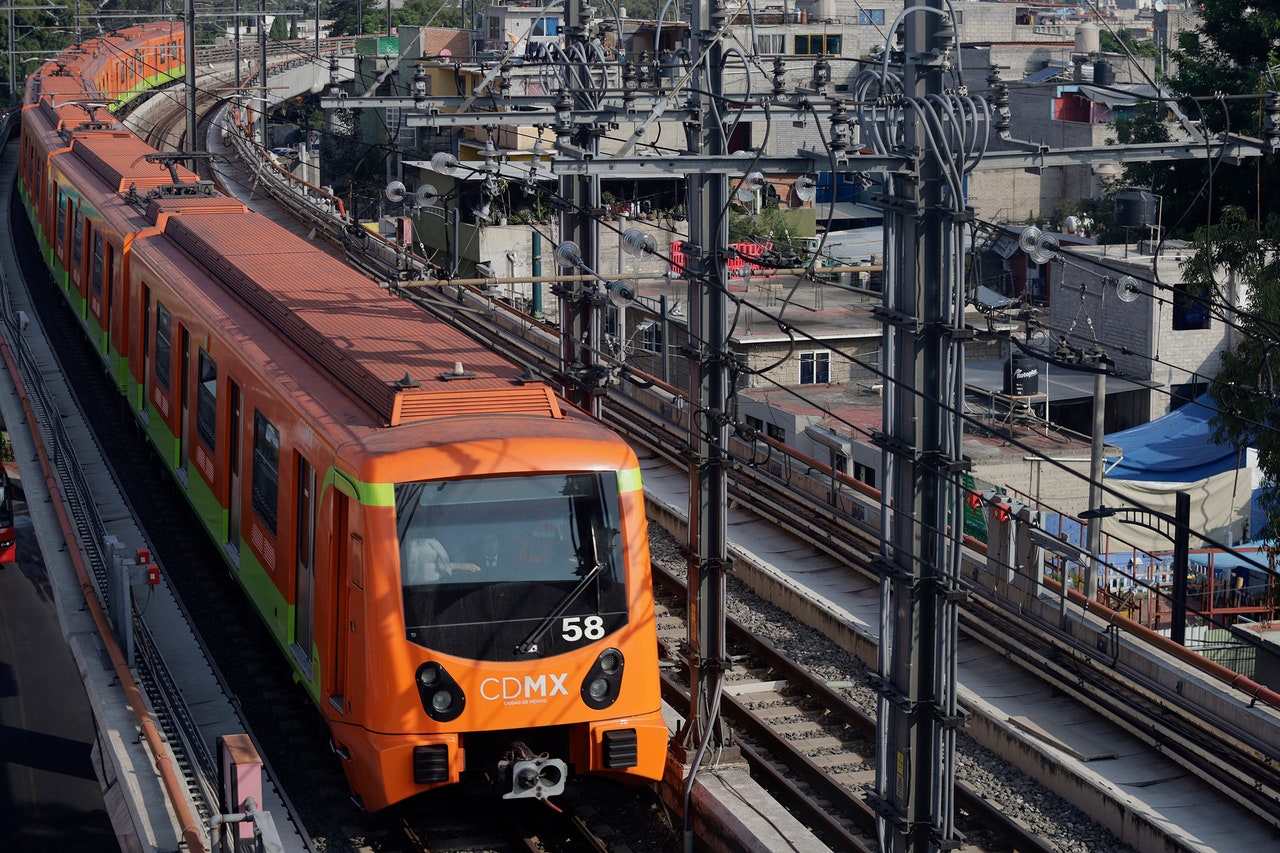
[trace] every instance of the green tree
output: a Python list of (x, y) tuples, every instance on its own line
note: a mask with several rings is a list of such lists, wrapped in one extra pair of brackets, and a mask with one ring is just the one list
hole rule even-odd
[[(1237, 326), (1236, 345), (1221, 356), (1221, 370), (1208, 390), (1220, 413), (1213, 418), (1216, 439), (1240, 448), (1256, 447), (1259, 468), (1268, 475), (1268, 482), (1260, 501), (1268, 520), (1265, 531), (1253, 531), (1275, 541), (1280, 538), (1280, 492), (1274, 480), (1280, 468), (1280, 378), (1280, 289), (1274, 285), (1280, 278), (1280, 216), (1272, 216), (1261, 228), (1240, 208), (1227, 208), (1215, 225), (1200, 230), (1196, 235), (1194, 254), (1182, 263), (1184, 284), (1191, 299), (1209, 300), (1214, 316)], [(1223, 287), (1239, 281), (1250, 285), (1241, 311), (1233, 312)]]
[[(330, 33), (335, 36), (375, 34), (382, 32), (385, 24), (385, 17), (380, 15), (375, 0), (331, 0), (325, 8), (325, 16), (333, 21)], [(363, 32), (357, 32), (357, 23), (358, 11)]]
[(273, 20), (269, 32), (269, 36), (270, 40), (277, 42), (286, 40), (289, 36), (288, 22), (285, 16), (277, 15)]
[(1135, 56), (1154, 57), (1158, 55), (1158, 48), (1154, 42), (1149, 39), (1139, 39), (1127, 30), (1121, 30), (1117, 36), (1105, 28), (1100, 31), (1100, 47), (1102, 51), (1111, 53), (1128, 54)]
[(392, 14), (396, 25), (423, 26), (449, 28), (463, 28), (462, 8), (453, 0), (405, 0), (403, 7)]

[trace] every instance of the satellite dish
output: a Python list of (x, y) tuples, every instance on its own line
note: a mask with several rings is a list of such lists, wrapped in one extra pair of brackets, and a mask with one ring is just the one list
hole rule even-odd
[(428, 184), (421, 184), (415, 192), (415, 204), (419, 206), (432, 206), (439, 196), (439, 193), (435, 186)]
[(1137, 300), (1142, 291), (1136, 279), (1131, 276), (1125, 275), (1116, 282), (1116, 290), (1118, 298), (1125, 303), (1131, 303)]
[(1166, 4), (1161, 0), (1157, 0), (1154, 4), (1154, 10), (1157, 12), (1164, 12), (1166, 9)]
[(402, 202), (405, 199), (407, 190), (405, 184), (397, 179), (388, 183), (384, 191), (385, 198), (394, 203)]
[(742, 203), (749, 203), (755, 198), (755, 192), (744, 184), (741, 184), (735, 192), (735, 199)]
[(452, 56), (452, 51), (448, 48), (442, 48), (439, 53), (440, 58), (448, 58)]
[(816, 196), (816, 180), (810, 176), (804, 175), (796, 179), (793, 186), (797, 199), (804, 204), (813, 201)]

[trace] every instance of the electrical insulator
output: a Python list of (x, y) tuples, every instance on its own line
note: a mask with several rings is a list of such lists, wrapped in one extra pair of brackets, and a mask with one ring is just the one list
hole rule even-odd
[(831, 67), (829, 62), (824, 58), (820, 57), (814, 64), (812, 80), (814, 89), (821, 89), (831, 82)]
[(637, 90), (637, 77), (635, 68), (629, 60), (624, 66), (622, 76), (623, 98), (624, 104), (629, 112), (634, 108), (636, 88)]
[(412, 83), (412, 91), (415, 109), (419, 111), (425, 111), (426, 107), (427, 89), (427, 76), (424, 68), (420, 64), (414, 73)]
[(785, 65), (781, 57), (775, 57), (773, 61), (772, 77), (773, 79), (773, 92), (777, 97), (786, 94), (785, 71)]
[(844, 154), (848, 147), (848, 131), (849, 119), (844, 105), (838, 102), (833, 107), (830, 123), (830, 131), (831, 137), (829, 148), (835, 160), (844, 161)]
[(1273, 153), (1280, 150), (1280, 93), (1273, 91), (1267, 94), (1263, 106), (1264, 128), (1264, 137), (1266, 141), (1268, 150)]
[(329, 71), (329, 93), (331, 97), (339, 97), (342, 93), (341, 82), (339, 78), (339, 66), (336, 57), (331, 59)]

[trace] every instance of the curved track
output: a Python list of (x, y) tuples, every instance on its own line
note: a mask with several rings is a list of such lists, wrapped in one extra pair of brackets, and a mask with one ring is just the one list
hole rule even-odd
[[(1138, 682), (1136, 671), (1120, 671), (1108, 650), (1083, 646), (1070, 625), (1038, 625), (1004, 600), (976, 584), (963, 621), (966, 635), (990, 645), (998, 657), (1012, 656), (1014, 646), (1029, 683), (1047, 684), (1051, 693), (1069, 695), (1146, 743), (1158, 755), (1175, 757), (1184, 770), (1200, 779), (1206, 791), (1228, 790), (1231, 799), (1273, 829), (1280, 818), (1274, 762), (1269, 742), (1229, 721), (1206, 715), (1206, 708), (1185, 702), (1156, 679), (1145, 685)], [(843, 483), (834, 506), (829, 497), (830, 480), (816, 481), (804, 474), (811, 461), (794, 458), (761, 437), (750, 443), (739, 443), (732, 452), (743, 462), (734, 473), (731, 497), (741, 506), (770, 508), (760, 517), (849, 567), (873, 596), (878, 580), (871, 561), (878, 549), (878, 497), (858, 492), (856, 484)], [(531, 366), (534, 372), (553, 379), (557, 373), (558, 343), (553, 329), (512, 311), (468, 288), (407, 288), (405, 295), (492, 343), (496, 349)], [(634, 442), (684, 471), (689, 457), (681, 393), (643, 377), (650, 389), (622, 388), (609, 398), (605, 417)], [(838, 641), (847, 647), (861, 646), (868, 665), (875, 666), (874, 656), (864, 637)], [(1104, 671), (1113, 679), (1090, 696), (1078, 688), (1097, 680)], [(982, 570), (982, 555), (969, 555), (975, 576)], [(1054, 767), (1042, 767), (1046, 783), (1053, 784)], [(1080, 613), (1075, 624), (1083, 625), (1089, 615)], [(872, 756), (858, 751), (860, 761), (873, 761)], [(459, 303), (471, 310), (457, 311)]]

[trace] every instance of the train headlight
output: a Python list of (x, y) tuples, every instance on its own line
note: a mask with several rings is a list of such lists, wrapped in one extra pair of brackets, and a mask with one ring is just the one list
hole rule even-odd
[(457, 683), (439, 663), (433, 661), (421, 664), (415, 675), (415, 681), (424, 710), (430, 718), (438, 722), (448, 722), (457, 718), (465, 708), (465, 695)]
[(602, 651), (582, 682), (581, 693), (584, 703), (593, 709), (599, 710), (610, 707), (620, 694), (620, 687), (624, 666), (624, 657), (619, 650), (611, 648)]

